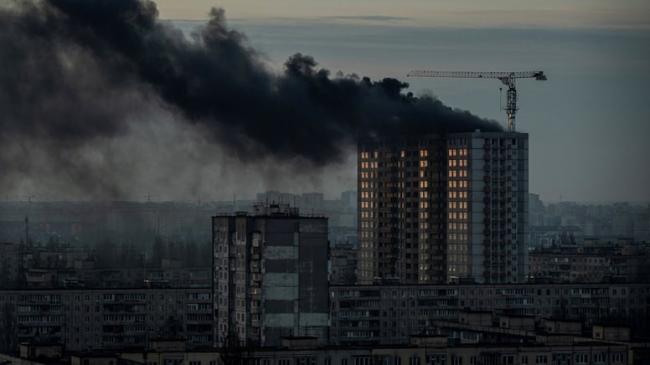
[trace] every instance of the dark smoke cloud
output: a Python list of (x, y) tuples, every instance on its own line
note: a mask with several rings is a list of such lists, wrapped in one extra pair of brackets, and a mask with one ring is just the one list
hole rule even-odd
[(260, 56), (248, 46), (245, 36), (227, 27), (223, 10), (214, 9), (208, 22), (189, 39), (179, 30), (158, 20), (155, 3), (143, 0), (34, 0), (15, 1), (0, 9), (0, 137), (1, 148), (0, 167), (8, 173), (0, 177), (0, 184), (5, 185), (7, 176), (15, 180), (23, 174), (33, 173), (33, 150), (37, 148), (47, 156), (47, 163), (66, 174), (70, 183), (83, 185), (99, 194), (118, 195), (123, 192), (113, 182), (112, 170), (125, 170), (130, 162), (90, 158), (86, 156), (89, 147), (125, 135), (157, 107), (178, 115), (183, 123), (204, 132), (204, 136), (240, 159), (255, 162), (262, 153), (281, 161), (301, 161), (317, 167), (340, 160), (357, 138), (399, 134), (415, 134), (500, 129), (497, 124), (448, 107), (432, 97), (417, 97), (403, 92), (408, 85), (396, 79), (373, 80), (353, 76), (333, 77), (310, 56), (295, 54), (286, 61), (284, 71), (279, 74), (269, 71)]

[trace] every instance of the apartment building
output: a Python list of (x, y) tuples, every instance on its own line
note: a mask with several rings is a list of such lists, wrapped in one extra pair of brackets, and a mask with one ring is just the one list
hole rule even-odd
[(330, 288), (330, 318), (331, 322), (330, 343), (337, 345), (378, 345), (407, 343), (411, 336), (431, 332), (439, 321), (459, 322), (460, 314), (465, 311), (488, 312), (491, 316), (504, 315), (534, 317), (538, 322), (544, 319), (556, 319), (580, 321), (586, 326), (601, 321), (614, 321), (631, 326), (634, 333), (641, 334), (650, 332), (650, 286), (646, 284), (501, 284), (497, 285), (404, 285), (334, 286)]
[(70, 351), (86, 351), (120, 349), (131, 347), (146, 346), (149, 340), (158, 336), (179, 336), (185, 338), (190, 347), (208, 346), (212, 344), (212, 301), (210, 288), (189, 288), (185, 289), (94, 289), (72, 290), (66, 289), (42, 290), (0, 291), (0, 351), (14, 351), (19, 343), (30, 341), (43, 341), (62, 344)]
[(317, 336), (323, 341), (327, 341), (328, 325), (328, 260), (327, 219), (322, 217), (310, 217), (300, 216), (298, 210), (285, 205), (257, 205), (253, 214), (244, 212), (233, 215), (213, 216), (214, 283), (213, 287), (216, 321), (215, 345), (222, 346), (235, 343), (243, 345), (274, 346), (285, 336)]
[[(555, 343), (539, 343), (535, 344), (507, 343), (496, 345), (450, 345), (445, 337), (413, 337), (411, 344), (399, 346), (362, 346), (356, 347), (320, 346), (311, 338), (288, 338), (283, 341), (282, 346), (275, 348), (241, 349), (237, 351), (216, 350), (198, 351), (187, 351), (182, 344), (165, 341), (145, 350), (126, 350), (112, 355), (102, 354), (74, 354), (70, 356), (73, 364), (93, 363), (102, 364), (149, 364), (210, 365), (244, 364), (275, 365), (371, 365), (375, 364), (392, 365), (479, 365), (524, 364), (537, 365), (550, 364), (567, 365), (571, 364), (580, 365), (594, 364), (605, 365), (646, 364), (641, 349), (625, 343), (582, 339), (569, 344)], [(0, 359), (18, 363), (28, 361), (32, 364), (40, 364), (29, 357), (30, 351), (26, 351), (24, 357), (10, 357), (0, 354)], [(40, 350), (35, 346), (31, 346), (31, 350)]]
[(507, 283), (524, 282), (527, 270), (526, 249), (528, 218), (528, 134), (513, 132), (467, 133), (423, 136), (418, 138), (390, 138), (382, 140), (364, 141), (359, 144), (358, 161), (359, 283), (396, 282), (405, 284), (459, 282), (468, 281), (478, 283)]
[(609, 282), (650, 282), (650, 267), (646, 264), (650, 259), (650, 245), (638, 243), (630, 243), (628, 244), (601, 244), (595, 245), (539, 247), (529, 253), (529, 276), (531, 280), (562, 283)]

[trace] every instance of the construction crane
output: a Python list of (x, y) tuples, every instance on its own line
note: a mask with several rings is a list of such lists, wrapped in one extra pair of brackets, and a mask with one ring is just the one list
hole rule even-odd
[(532, 78), (539, 81), (545, 81), (547, 78), (543, 71), (511, 72), (474, 72), (452, 71), (439, 71), (415, 70), (408, 73), (406, 77), (424, 77), (447, 78), (470, 78), (497, 79), (501, 81), (504, 85), (508, 87), (507, 94), (507, 102), (505, 107), (508, 131), (515, 131), (515, 116), (517, 109), (517, 93), (515, 79)]

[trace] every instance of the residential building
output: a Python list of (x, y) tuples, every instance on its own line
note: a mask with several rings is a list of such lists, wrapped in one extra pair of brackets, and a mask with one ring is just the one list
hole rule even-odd
[[(413, 338), (411, 343), (402, 346), (360, 347), (318, 346), (311, 338), (286, 338), (278, 348), (237, 349), (239, 351), (218, 350), (190, 351), (183, 349), (183, 345), (169, 341), (164, 341), (165, 345), (155, 345), (144, 350), (130, 349), (113, 354), (112, 357), (100, 354), (71, 354), (72, 364), (82, 364), (85, 359), (101, 364), (158, 364), (203, 365), (251, 364), (270, 365), (370, 365), (374, 364), (395, 365), (433, 365), (528, 364), (532, 365), (555, 364), (589, 364), (610, 365), (645, 364), (644, 359), (640, 356), (643, 349), (627, 343), (600, 341), (584, 338), (571, 343), (541, 343), (525, 344), (519, 343), (454, 345), (449, 343), (445, 337), (420, 337)], [(17, 363), (27, 363), (30, 359), (28, 352), (25, 357), (9, 357), (0, 355), (0, 360), (6, 360)], [(29, 364), (41, 364), (33, 360)], [(36, 350), (37, 346), (29, 347)]]
[(512, 283), (525, 281), (527, 268), (526, 251), (528, 235), (528, 134), (513, 132), (468, 133), (424, 136), (417, 138), (393, 138), (360, 142), (358, 157), (359, 284), (369, 284), (381, 281), (408, 284), (458, 282), (467, 281), (479, 283)]
[(329, 283), (335, 285), (354, 285), (356, 282), (356, 273), (358, 262), (357, 258), (358, 250), (352, 244), (340, 244), (330, 249), (330, 272)]
[(216, 317), (215, 344), (219, 346), (235, 343), (246, 345), (269, 346), (277, 345), (283, 336), (316, 336), (326, 342), (328, 330), (328, 283), (327, 261), (328, 254), (327, 219), (322, 217), (308, 217), (300, 216), (297, 209), (286, 205), (257, 205), (255, 212), (251, 214), (244, 212), (213, 217), (213, 236), (214, 270), (213, 279), (214, 306)]
[(67, 351), (87, 351), (110, 350), (141, 346), (146, 346), (151, 338), (158, 336), (181, 336), (186, 339), (190, 348), (212, 345), (212, 327), (213, 321), (211, 292), (210, 288), (152, 289), (137, 289), (59, 289), (0, 291), (0, 351), (14, 351), (19, 343), (35, 341), (64, 344)]
[(0, 288), (11, 288), (17, 286), (20, 275), (21, 268), (20, 265), (21, 264), (20, 245), (12, 243), (0, 242)]
[(592, 244), (594, 245), (568, 246), (555, 246), (544, 248), (538, 248), (529, 252), (530, 271), (529, 276), (531, 280), (543, 282), (566, 283), (632, 282), (650, 282), (650, 268), (647, 264), (650, 259), (650, 245), (644, 244)]
[(469, 311), (478, 312), (487, 312), (492, 319), (503, 315), (533, 317), (537, 322), (547, 319), (581, 321), (585, 326), (606, 321), (612, 321), (630, 327), (634, 334), (641, 336), (650, 332), (650, 284), (604, 284), (508, 284), (486, 285), (383, 285), (331, 286), (330, 291), (330, 319), (331, 323), (330, 343), (336, 345), (379, 345), (408, 343), (410, 336), (430, 333), (438, 321), (461, 322), (461, 313)]

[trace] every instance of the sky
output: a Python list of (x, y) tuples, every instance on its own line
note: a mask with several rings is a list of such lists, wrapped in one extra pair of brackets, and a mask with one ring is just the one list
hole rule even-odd
[[(650, 2), (635, 0), (612, 1), (595, 0), (531, 1), (498, 0), (488, 1), (375, 0), (339, 1), (286, 0), (260, 1), (156, 0), (161, 19), (189, 34), (205, 24), (211, 7), (225, 8), (228, 25), (246, 35), (246, 41), (272, 70), (282, 71), (285, 60), (297, 52), (312, 56), (333, 75), (339, 72), (367, 76), (376, 80), (391, 77), (409, 82), (411, 93), (432, 95), (451, 106), (503, 123), (501, 84), (495, 80), (405, 78), (410, 69), (467, 71), (515, 71), (544, 70), (549, 81), (520, 80), (517, 85), (519, 93), (518, 131), (530, 134), (529, 192), (540, 194), (545, 201), (613, 202), (622, 201), (650, 203), (650, 92)], [(289, 161), (281, 165), (264, 155), (244, 164), (240, 156), (206, 137), (201, 128), (188, 128), (173, 110), (155, 102), (138, 107), (125, 135), (99, 140), (63, 159), (98, 166), (99, 175), (122, 176), (119, 200), (141, 200), (151, 196), (156, 200), (200, 200), (250, 198), (267, 189), (298, 193), (323, 191), (329, 199), (356, 188), (356, 156), (351, 146), (345, 158), (318, 168), (304, 168)], [(58, 171), (46, 150), (32, 147), (36, 169), (20, 169), (9, 189), (2, 189), (6, 199), (71, 200), (108, 199), (76, 188), (76, 171)], [(25, 158), (17, 148), (15, 158)]]
[(568, 27), (647, 28), (650, 23), (650, 3), (645, 0), (556, 0), (534, 1), (508, 0), (396, 0), (276, 0), (270, 1), (248, 0), (223, 0), (218, 2), (209, 0), (156, 0), (162, 18), (196, 20), (205, 18), (209, 7), (217, 6), (225, 8), (231, 19), (244, 18), (251, 19), (347, 17), (347, 19), (369, 17), (384, 17), (414, 25), (427, 26), (521, 26)]
[[(531, 2), (503, 0), (491, 1), (332, 1), (278, 0), (271, 2), (245, 1), (222, 1), (218, 3), (201, 0), (180, 3), (172, 0), (157, 0), (161, 17), (174, 20), (187, 30), (198, 25), (210, 6), (223, 6), (232, 26), (246, 34), (251, 44), (265, 54), (271, 64), (278, 68), (289, 55), (298, 52), (313, 55), (324, 68), (379, 78), (387, 76), (403, 79), (410, 69), (498, 71), (544, 70), (550, 79), (546, 82), (523, 80), (518, 85), (521, 109), (518, 114), (519, 131), (530, 133), (530, 191), (549, 201), (568, 200), (589, 202), (650, 201), (650, 94), (647, 87), (650, 81), (650, 1), (584, 1), (580, 0)], [(412, 91), (431, 93), (452, 106), (469, 110), (479, 115), (502, 121), (505, 117), (500, 109), (499, 82), (486, 80), (409, 79)], [(354, 167), (350, 162), (336, 178), (332, 190), (354, 188)], [(330, 185), (326, 176), (322, 185), (326, 191)]]

